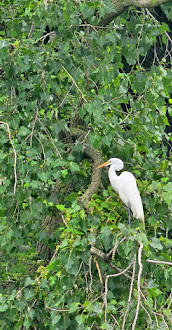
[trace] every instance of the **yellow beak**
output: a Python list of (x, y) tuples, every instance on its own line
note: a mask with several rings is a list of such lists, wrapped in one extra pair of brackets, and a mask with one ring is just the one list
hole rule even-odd
[(109, 161), (106, 162), (100, 165), (95, 169), (97, 169), (101, 168), (109, 164)]

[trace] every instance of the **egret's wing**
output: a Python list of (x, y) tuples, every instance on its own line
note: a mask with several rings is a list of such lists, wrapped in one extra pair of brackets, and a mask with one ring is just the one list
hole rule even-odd
[(144, 215), (141, 197), (137, 187), (136, 179), (135, 178), (131, 173), (127, 172), (123, 172), (120, 176), (119, 195), (121, 199), (124, 203), (126, 206), (130, 207), (133, 213), (133, 217), (140, 219), (144, 222)]

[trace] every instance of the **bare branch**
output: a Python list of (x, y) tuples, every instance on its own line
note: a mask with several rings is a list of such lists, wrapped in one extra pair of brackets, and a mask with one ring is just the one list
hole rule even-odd
[(172, 266), (172, 262), (165, 261), (161, 261), (148, 259), (146, 261), (150, 263), (163, 265), (167, 265)]
[(84, 101), (87, 103), (87, 101), (84, 96), (84, 95), (81, 90), (78, 86), (74, 79), (64, 66), (62, 64), (62, 67), (72, 81), (73, 83), (76, 87), (80, 93)]
[(100, 268), (97, 260), (95, 256), (94, 258), (94, 262), (95, 262), (99, 277), (100, 282), (103, 288), (103, 282)]
[(14, 166), (13, 164), (14, 172), (14, 190), (13, 188), (14, 196), (16, 192), (17, 180), (17, 173), (16, 168), (17, 158), (17, 154), (12, 140), (11, 135), (10, 129), (8, 123), (1, 121), (0, 120), (0, 124), (2, 124), (6, 126), (7, 128), (9, 139), (10, 142), (12, 146), (14, 155)]
[(110, 260), (113, 259), (117, 249), (119, 245), (120, 244), (127, 239), (125, 238), (127, 237), (123, 237), (120, 241), (117, 240), (114, 247), (107, 253), (105, 253), (98, 249), (94, 246), (92, 245), (90, 250), (91, 254), (93, 254), (99, 257), (105, 261), (105, 262)]
[(43, 41), (46, 39), (44, 38), (51, 36), (49, 37), (55, 36), (55, 32), (53, 31), (51, 31), (51, 32), (44, 35), (35, 41), (35, 44), (42, 40)]
[(48, 307), (46, 308), (53, 311), (62, 312), (69, 312), (69, 309), (56, 309), (54, 308)]
[(136, 326), (136, 324), (138, 317), (139, 310), (140, 306), (141, 298), (141, 283), (140, 285), (142, 272), (143, 267), (141, 259), (141, 256), (143, 247), (143, 243), (139, 242), (140, 246), (138, 252), (138, 262), (139, 268), (137, 284), (137, 292), (138, 294), (137, 299), (137, 303), (136, 312), (133, 324), (132, 325), (132, 330), (134, 330)]
[(31, 38), (32, 38), (34, 32), (36, 27), (34, 22), (33, 21), (28, 35), (28, 39)]
[(136, 254), (134, 255), (133, 266), (133, 270), (132, 277), (131, 281), (129, 294), (127, 306), (124, 316), (122, 326), (122, 330), (126, 329), (124, 328), (125, 326), (127, 315), (128, 313), (131, 300), (132, 293), (133, 289), (134, 280), (135, 276), (136, 260)]
[(131, 269), (131, 267), (133, 264), (133, 262), (129, 264), (130, 265), (125, 268), (127, 269), (125, 269), (120, 272), (116, 274), (107, 275), (105, 279), (105, 290), (104, 295), (105, 311), (105, 324), (107, 321), (107, 301), (108, 285), (108, 279), (113, 277), (117, 277), (124, 274), (124, 272), (125, 274), (130, 267)]

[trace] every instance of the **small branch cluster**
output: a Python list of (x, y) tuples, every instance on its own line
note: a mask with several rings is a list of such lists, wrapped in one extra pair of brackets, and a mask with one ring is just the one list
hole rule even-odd
[[(142, 273), (143, 271), (142, 255), (143, 247), (143, 243), (139, 241), (138, 256), (136, 261), (136, 254), (134, 255), (133, 260), (124, 270), (120, 269), (114, 265), (111, 261), (113, 259), (118, 247), (127, 237), (122, 237), (121, 241), (117, 241), (113, 249), (112, 249), (107, 253), (103, 252), (92, 245), (90, 250), (91, 254), (96, 256), (102, 259), (109, 264), (112, 269), (116, 269), (118, 272), (114, 274), (106, 275), (104, 282), (104, 289), (103, 298), (105, 309), (105, 322), (107, 323), (107, 316), (108, 301), (107, 297), (108, 291), (108, 280), (111, 278), (117, 277), (122, 275), (123, 276), (130, 280), (130, 287), (127, 305), (123, 318), (122, 325), (121, 329), (124, 330), (127, 319), (127, 316), (130, 308), (132, 297), (134, 285), (138, 284), (137, 285), (137, 304), (136, 308), (135, 315), (132, 325), (132, 330), (136, 330), (137, 323), (140, 307), (143, 309), (148, 316), (149, 324), (153, 324), (153, 320), (150, 314), (153, 314), (158, 327), (158, 317), (162, 318), (163, 322), (168, 330), (169, 328), (165, 320), (165, 316), (158, 312), (153, 311), (142, 291), (143, 288), (141, 284)], [(146, 261), (150, 263), (159, 265), (172, 266), (171, 262), (153, 260), (147, 259)], [(100, 268), (96, 260), (96, 265), (98, 272), (100, 283), (103, 288), (103, 280)], [(171, 294), (168, 299), (169, 301), (168, 305), (170, 306), (172, 302)], [(138, 263), (138, 273), (136, 276), (136, 266)], [(131, 267), (133, 268), (131, 277), (129, 270)], [(146, 309), (149, 308), (150, 312)], [(115, 317), (112, 314), (111, 317)], [(143, 305), (145, 301), (145, 306)]]

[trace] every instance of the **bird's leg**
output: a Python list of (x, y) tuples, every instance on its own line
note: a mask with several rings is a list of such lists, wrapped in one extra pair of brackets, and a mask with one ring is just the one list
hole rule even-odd
[(130, 211), (130, 207), (128, 205), (128, 221), (130, 227), (131, 225), (131, 220)]

